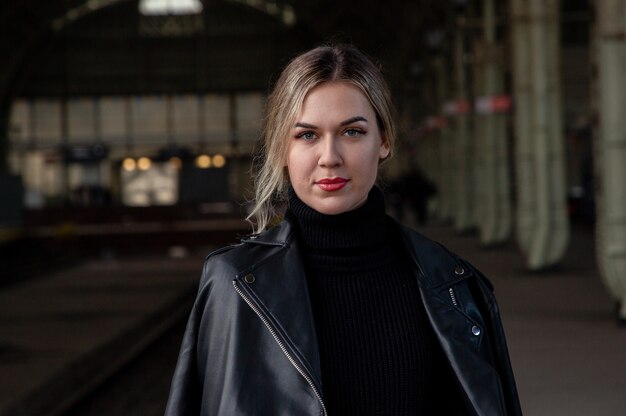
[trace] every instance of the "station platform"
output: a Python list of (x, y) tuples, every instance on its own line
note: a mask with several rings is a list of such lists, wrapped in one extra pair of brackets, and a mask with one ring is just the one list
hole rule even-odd
[(168, 251), (126, 258), (100, 258), (87, 260), (74, 267), (14, 284), (0, 289), (0, 415), (49, 416), (63, 414), (87, 393), (138, 355), (174, 324), (187, 317), (195, 295), (204, 257), (211, 249), (198, 247), (189, 252), (182, 248), (174, 247)]
[[(81, 395), (129, 361), (173, 322), (186, 318), (195, 293), (203, 259), (211, 247), (196, 247), (185, 256), (181, 250), (132, 257), (91, 259), (71, 268), (8, 286), (0, 289), (0, 416), (17, 415), (62, 415)], [(594, 264), (593, 234), (589, 228), (573, 227), (570, 247), (562, 266), (548, 272), (532, 274), (525, 269), (523, 257), (512, 242), (490, 249), (481, 248), (475, 235), (460, 236), (446, 226), (418, 227), (420, 232), (440, 242), (470, 261), (486, 274), (494, 284), (501, 310), (524, 413), (531, 416), (570, 416), (575, 415), (616, 416), (624, 414), (626, 402), (626, 328), (617, 325), (612, 304)]]

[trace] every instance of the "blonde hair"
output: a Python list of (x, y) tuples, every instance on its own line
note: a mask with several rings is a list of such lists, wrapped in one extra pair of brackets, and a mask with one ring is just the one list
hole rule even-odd
[(247, 219), (253, 223), (254, 232), (258, 233), (266, 229), (274, 217), (278, 215), (277, 208), (286, 198), (288, 182), (285, 165), (289, 142), (288, 138), (302, 107), (303, 101), (310, 90), (323, 83), (333, 81), (347, 82), (359, 88), (368, 99), (376, 114), (377, 123), (383, 138), (390, 150), (388, 158), (392, 152), (395, 139), (395, 126), (393, 118), (393, 108), (389, 89), (378, 67), (362, 52), (350, 45), (332, 45), (317, 47), (294, 58), (283, 70), (266, 102), (260, 149), (255, 157), (254, 166), (255, 195), (253, 208)]

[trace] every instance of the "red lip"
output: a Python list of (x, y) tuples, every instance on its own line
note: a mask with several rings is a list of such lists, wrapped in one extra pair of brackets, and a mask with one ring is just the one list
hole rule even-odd
[(317, 181), (316, 180), (316, 184), (332, 184), (343, 183), (348, 181), (349, 180), (344, 178), (338, 177), (334, 178), (324, 178)]
[(343, 188), (347, 184), (349, 180), (341, 177), (334, 178), (324, 178), (319, 180), (314, 183), (323, 190), (328, 192), (332, 192), (337, 191)]

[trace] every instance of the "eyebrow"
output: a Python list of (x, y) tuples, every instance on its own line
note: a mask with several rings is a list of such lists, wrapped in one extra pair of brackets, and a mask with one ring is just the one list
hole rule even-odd
[[(340, 126), (343, 126), (351, 124), (355, 122), (362, 121), (367, 123), (368, 121), (365, 117), (361, 116), (355, 116), (340, 122)], [(312, 124), (301, 122), (297, 122), (294, 127), (308, 128), (313, 129), (317, 128), (318, 127)]]

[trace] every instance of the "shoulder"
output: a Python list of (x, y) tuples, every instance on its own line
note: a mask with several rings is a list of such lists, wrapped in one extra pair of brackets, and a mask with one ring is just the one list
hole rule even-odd
[(205, 259), (200, 282), (200, 291), (211, 287), (226, 284), (231, 285), (233, 280), (245, 272), (290, 247), (294, 239), (293, 230), (289, 222), (284, 221), (271, 229), (257, 235), (248, 236), (242, 239), (240, 243), (220, 248), (210, 253)]
[(429, 238), (414, 230), (396, 222), (395, 220), (391, 219), (397, 228), (403, 239), (409, 253), (418, 266), (426, 281), (429, 286), (433, 287), (452, 284), (457, 281), (466, 279), (470, 277), (476, 277), (490, 291), (494, 290), (491, 282), (475, 267), (469, 262), (444, 246), (444, 245)]
[(396, 232), (402, 239), (410, 254), (416, 257), (415, 260), (419, 260), (420, 263), (426, 263), (433, 266), (442, 267), (446, 267), (452, 265), (457, 265), (459, 258), (456, 254), (451, 251), (442, 244), (429, 238), (415, 230), (397, 222), (393, 219), (389, 218), (389, 222), (390, 226), (395, 228)]

